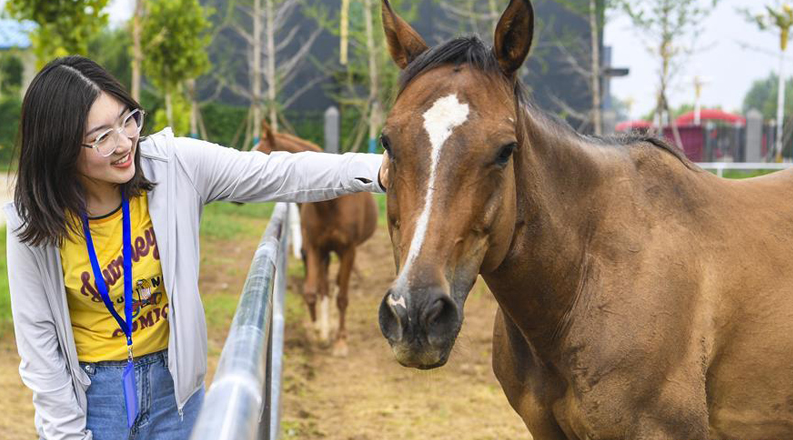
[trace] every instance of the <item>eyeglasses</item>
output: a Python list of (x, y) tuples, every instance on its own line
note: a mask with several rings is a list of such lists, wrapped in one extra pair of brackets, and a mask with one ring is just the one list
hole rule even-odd
[(143, 125), (145, 112), (140, 109), (135, 109), (124, 117), (120, 125), (113, 128), (108, 129), (97, 136), (95, 140), (90, 144), (82, 144), (83, 147), (92, 148), (98, 152), (103, 157), (109, 157), (115, 152), (119, 144), (119, 136), (123, 135), (131, 139), (140, 134)]

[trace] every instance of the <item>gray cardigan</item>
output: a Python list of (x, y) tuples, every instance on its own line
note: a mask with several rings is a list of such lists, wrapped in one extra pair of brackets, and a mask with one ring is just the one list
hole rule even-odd
[[(382, 156), (369, 154), (279, 153), (242, 152), (193, 139), (175, 138), (169, 128), (148, 137), (140, 143), (142, 172), (157, 187), (148, 194), (149, 212), (157, 239), (166, 291), (171, 305), (169, 347), (169, 369), (175, 382), (175, 396), (180, 413), (186, 402), (203, 384), (207, 366), (207, 345), (205, 317), (198, 289), (199, 267), (199, 226), (203, 205), (215, 201), (261, 202), (274, 201), (308, 202), (324, 200), (355, 192), (382, 192), (377, 179)], [(15, 232), (20, 227), (20, 219), (12, 203), (3, 207), (8, 220), (7, 239), (8, 270), (15, 335), (21, 361), (19, 370), (23, 383), (32, 390), (36, 413), (35, 422), (39, 436), (49, 440), (72, 439), (90, 440), (93, 436), (86, 428), (86, 392), (91, 380), (79, 366), (65, 293), (59, 250), (53, 246), (32, 247), (20, 242)]]

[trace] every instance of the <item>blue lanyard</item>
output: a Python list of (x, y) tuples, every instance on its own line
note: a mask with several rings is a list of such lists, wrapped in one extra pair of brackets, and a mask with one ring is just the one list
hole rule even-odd
[(108, 287), (101, 271), (91, 235), (87, 215), (83, 213), (83, 226), (87, 249), (92, 267), (97, 288), (106, 307), (118, 323), (126, 337), (128, 349), (128, 361), (132, 361), (132, 288), (132, 264), (131, 225), (129, 209), (129, 202), (126, 196), (122, 191), (123, 237), (124, 305), (126, 320), (122, 319), (117, 312), (110, 298)]
[(127, 365), (122, 375), (122, 387), (124, 394), (128, 427), (132, 428), (137, 418), (139, 407), (137, 399), (137, 390), (133, 360), (132, 337), (132, 264), (131, 225), (129, 206), (129, 202), (124, 191), (122, 191), (123, 253), (124, 287), (124, 298), (125, 320), (119, 316), (110, 298), (108, 287), (102, 273), (97, 257), (90, 231), (87, 214), (83, 212), (83, 226), (87, 249), (98, 290), (106, 307), (118, 323), (126, 337), (128, 353), (128, 360)]

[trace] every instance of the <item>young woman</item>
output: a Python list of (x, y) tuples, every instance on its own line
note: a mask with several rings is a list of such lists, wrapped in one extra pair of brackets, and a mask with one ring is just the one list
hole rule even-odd
[(25, 96), (22, 112), (20, 160), (14, 202), (4, 207), (8, 222), (8, 267), (14, 325), (23, 382), (33, 391), (37, 432), (42, 439), (187, 439), (202, 402), (208, 349), (204, 314), (198, 290), (200, 213), (205, 204), (221, 200), (245, 202), (282, 201), (306, 202), (323, 200), (358, 191), (380, 192), (382, 156), (361, 154), (281, 153), (240, 152), (198, 140), (174, 137), (169, 129), (140, 139), (145, 113), (116, 80), (92, 60), (77, 56), (53, 60), (35, 77)]

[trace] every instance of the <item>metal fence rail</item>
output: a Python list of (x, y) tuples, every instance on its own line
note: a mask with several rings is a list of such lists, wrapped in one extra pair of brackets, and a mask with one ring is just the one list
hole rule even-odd
[(286, 251), (288, 232), (288, 210), (286, 204), (278, 203), (254, 256), (213, 381), (205, 397), (204, 403), (191, 436), (191, 440), (210, 440), (277, 439), (279, 430), (281, 364), (283, 345), (283, 303), (286, 284)]

